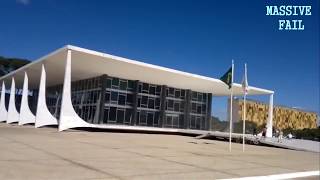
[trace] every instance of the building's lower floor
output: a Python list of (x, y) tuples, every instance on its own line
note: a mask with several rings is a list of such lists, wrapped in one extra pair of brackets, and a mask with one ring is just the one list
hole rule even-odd
[[(138, 80), (133, 80), (123, 79), (106, 75), (75, 81), (71, 83), (71, 98), (74, 110), (82, 119), (91, 124), (111, 124), (155, 127), (206, 130), (210, 130), (210, 126), (212, 95), (209, 93), (204, 93), (193, 91), (189, 89), (179, 89), (162, 85), (151, 84), (142, 82)], [(57, 85), (46, 88), (46, 99), (48, 108), (52, 115), (59, 119), (62, 96), (63, 85)], [(28, 100), (31, 111), (36, 114), (38, 94), (38, 90), (34, 89), (29, 92)], [(16, 96), (16, 105), (18, 111), (20, 108), (21, 96), (22, 92), (18, 90)], [(6, 103), (7, 109), (9, 102), (9, 94), (7, 94)]]

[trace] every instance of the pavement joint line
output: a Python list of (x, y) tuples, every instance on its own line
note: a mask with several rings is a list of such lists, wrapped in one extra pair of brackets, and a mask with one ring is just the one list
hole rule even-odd
[[(194, 155), (203, 156), (213, 157), (221, 159), (226, 159), (233, 161), (242, 162), (244, 161), (248, 163), (259, 165), (258, 169), (259, 168), (270, 167), (283, 169), (286, 170), (294, 171), (297, 169), (291, 169), (278, 166), (274, 165), (270, 165), (268, 164), (251, 161), (243, 160), (243, 161), (230, 158), (233, 156), (238, 156), (236, 155), (227, 154), (222, 158), (221, 155), (210, 155), (198, 153), (193, 153), (189, 151), (184, 151), (185, 153), (189, 153)], [(122, 150), (120, 151), (127, 152), (137, 154), (141, 156), (144, 156), (157, 159), (163, 160), (165, 161), (177, 163), (183, 165), (191, 166), (196, 168), (200, 168), (206, 170), (206, 171), (211, 170), (231, 175), (235, 175), (236, 176), (237, 174), (226, 172), (222, 170), (220, 170), (209, 168), (198, 166), (188, 163), (184, 163), (172, 160), (166, 159), (163, 158), (150, 155), (145, 155), (140, 153), (129, 151)], [(92, 143), (86, 142), (81, 142), (83, 143), (97, 146), (103, 148), (109, 148), (102, 145), (100, 145)], [(238, 168), (238, 170), (245, 169), (247, 168)], [(236, 168), (235, 170), (237, 170)]]
[[(213, 172), (212, 170), (208, 171), (209, 170), (194, 170), (192, 171), (187, 171), (171, 172), (159, 173), (143, 174), (139, 175), (123, 176), (126, 177), (142, 177), (157, 175), (169, 175), (173, 174), (171, 175), (176, 174), (187, 174), (198, 173), (209, 172)], [(220, 171), (219, 173), (221, 173)]]
[(219, 179), (222, 180), (254, 180), (258, 179), (279, 180), (285, 179), (300, 178), (315, 176), (320, 176), (320, 171), (306, 171), (302, 172), (287, 173), (283, 174), (277, 174), (262, 176), (253, 176), (247, 177), (235, 178)]
[[(280, 166), (272, 165), (264, 163), (257, 162), (244, 159), (245, 160), (243, 160), (234, 159), (230, 158), (236, 155), (228, 155), (224, 156), (220, 155), (211, 155), (196, 153), (191, 153), (191, 154), (200, 156), (204, 156), (213, 157), (221, 159), (226, 159), (234, 161), (241, 162), (246, 161), (244, 162), (255, 164), (260, 166), (261, 167), (270, 167), (279, 168), (287, 170), (291, 170), (295, 171), (297, 169), (294, 169), (284, 168)], [(238, 169), (243, 169), (241, 168), (240, 168)]]
[[(120, 151), (134, 154), (144, 157), (148, 157), (154, 159), (165, 161), (172, 163), (179, 164), (179, 165), (183, 165), (192, 167), (205, 170), (206, 171), (215, 171), (226, 174), (236, 176), (237, 174), (227, 172), (215, 169), (199, 166), (193, 164), (180, 162), (167, 159), (163, 158), (150, 155), (143, 154), (136, 152), (121, 150)], [(104, 148), (108, 148), (103, 145), (99, 145), (92, 143), (87, 142), (85, 143), (90, 144)]]
[(20, 141), (19, 141), (6, 137), (6, 138), (10, 140), (21, 144), (32, 149), (42, 152), (55, 157), (62, 160), (70, 163), (83, 168), (100, 173), (106, 175), (110, 176), (117, 179), (123, 179), (118, 176), (112, 174), (101, 170), (90, 166), (76, 161), (71, 160), (67, 158), (61, 156), (52, 152), (47, 151), (40, 148), (35, 147)]

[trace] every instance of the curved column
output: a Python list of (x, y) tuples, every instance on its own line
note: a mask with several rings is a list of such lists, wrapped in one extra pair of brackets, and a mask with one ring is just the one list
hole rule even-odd
[(48, 109), (46, 102), (46, 73), (44, 65), (42, 63), (42, 68), (41, 73), (39, 90), (38, 99), (37, 109), (35, 122), (35, 126), (36, 128), (48, 125), (57, 125), (58, 123), (57, 119), (52, 115)]
[(71, 97), (71, 50), (67, 49), (67, 56), (65, 68), (64, 82), (63, 86), (62, 99), (60, 117), (59, 127), (59, 131), (62, 131), (70, 128), (79, 127), (95, 127), (95, 125), (94, 124), (90, 124), (86, 122), (81, 118), (78, 115), (75, 111), (72, 104)]
[(268, 113), (267, 128), (266, 137), (272, 137), (273, 131), (272, 133), (273, 123), (273, 94), (270, 94), (269, 105)]
[(28, 77), (26, 72), (25, 71), (24, 80), (23, 89), (21, 102), (20, 113), (19, 121), (19, 125), (22, 125), (30, 123), (35, 123), (35, 117), (31, 111), (29, 107), (28, 100)]
[(15, 87), (15, 81), (13, 77), (12, 76), (12, 81), (11, 86), (9, 102), (7, 117), (7, 123), (10, 124), (8, 123), (18, 122), (19, 120), (19, 114), (16, 108), (15, 99), (16, 90)]
[(6, 108), (5, 105), (5, 93), (6, 89), (5, 88), (5, 84), (3, 80), (2, 85), (1, 97), (0, 102), (0, 122), (2, 122), (7, 120), (7, 113), (8, 113)]

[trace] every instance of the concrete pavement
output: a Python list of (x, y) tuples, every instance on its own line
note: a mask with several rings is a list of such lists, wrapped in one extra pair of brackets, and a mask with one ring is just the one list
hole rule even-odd
[(44, 128), (36, 129), (31, 126), (8, 125), (0, 122), (0, 179), (208, 179), (231, 178), (249, 176), (257, 176), (295, 172), (319, 170), (319, 153), (297, 151), (277, 148), (247, 145), (245, 154), (242, 150), (242, 145), (233, 143), (233, 152), (228, 152), (228, 142), (209, 140), (198, 140), (187, 136), (152, 134), (122, 133), (100, 132), (90, 132), (73, 130), (59, 133), (56, 128)]

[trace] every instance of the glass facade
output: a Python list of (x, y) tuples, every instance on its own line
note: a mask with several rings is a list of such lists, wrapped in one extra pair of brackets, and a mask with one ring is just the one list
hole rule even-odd
[(116, 78), (114, 77), (106, 77), (108, 78), (104, 79), (106, 85), (104, 93), (105, 93), (104, 104), (103, 108), (104, 107), (102, 123), (109, 124), (120, 124), (129, 125), (132, 123), (133, 117), (133, 108), (134, 100), (135, 82), (130, 80)]
[(166, 90), (166, 94), (165, 99), (166, 97), (165, 112), (164, 127), (173, 128), (184, 128), (184, 116), (185, 108), (187, 107), (186, 102), (186, 90), (173, 88), (171, 87), (167, 87)]
[(54, 117), (55, 116), (58, 120), (59, 118), (60, 113), (61, 99), (61, 93), (62, 87), (63, 86), (60, 85), (56, 86), (48, 87), (46, 90), (46, 101), (48, 109)]
[[(208, 130), (209, 119), (211, 114), (211, 94), (197, 92), (186, 89), (180, 89), (161, 85), (151, 84), (134, 80), (122, 79), (105, 75), (101, 76), (72, 82), (71, 87), (72, 104), (76, 112), (81, 118), (90, 123), (97, 124), (109, 124), (126, 125), (171, 128), (193, 129), (204, 130)], [(47, 87), (47, 103), (49, 111), (58, 119), (59, 119), (62, 96), (62, 84), (57, 86)], [(29, 102), (37, 98), (37, 91), (33, 89), (33, 96), (30, 96)], [(31, 109), (35, 109), (36, 105), (32, 102)]]
[(208, 102), (208, 98), (206, 93), (192, 92), (191, 104), (190, 121), (190, 128), (193, 129), (204, 129), (206, 125), (207, 106)]
[(140, 82), (136, 84), (138, 84), (137, 97), (137, 105), (136, 120), (136, 124), (142, 126), (160, 127), (160, 117), (161, 97), (162, 87), (159, 85), (144, 83)]

